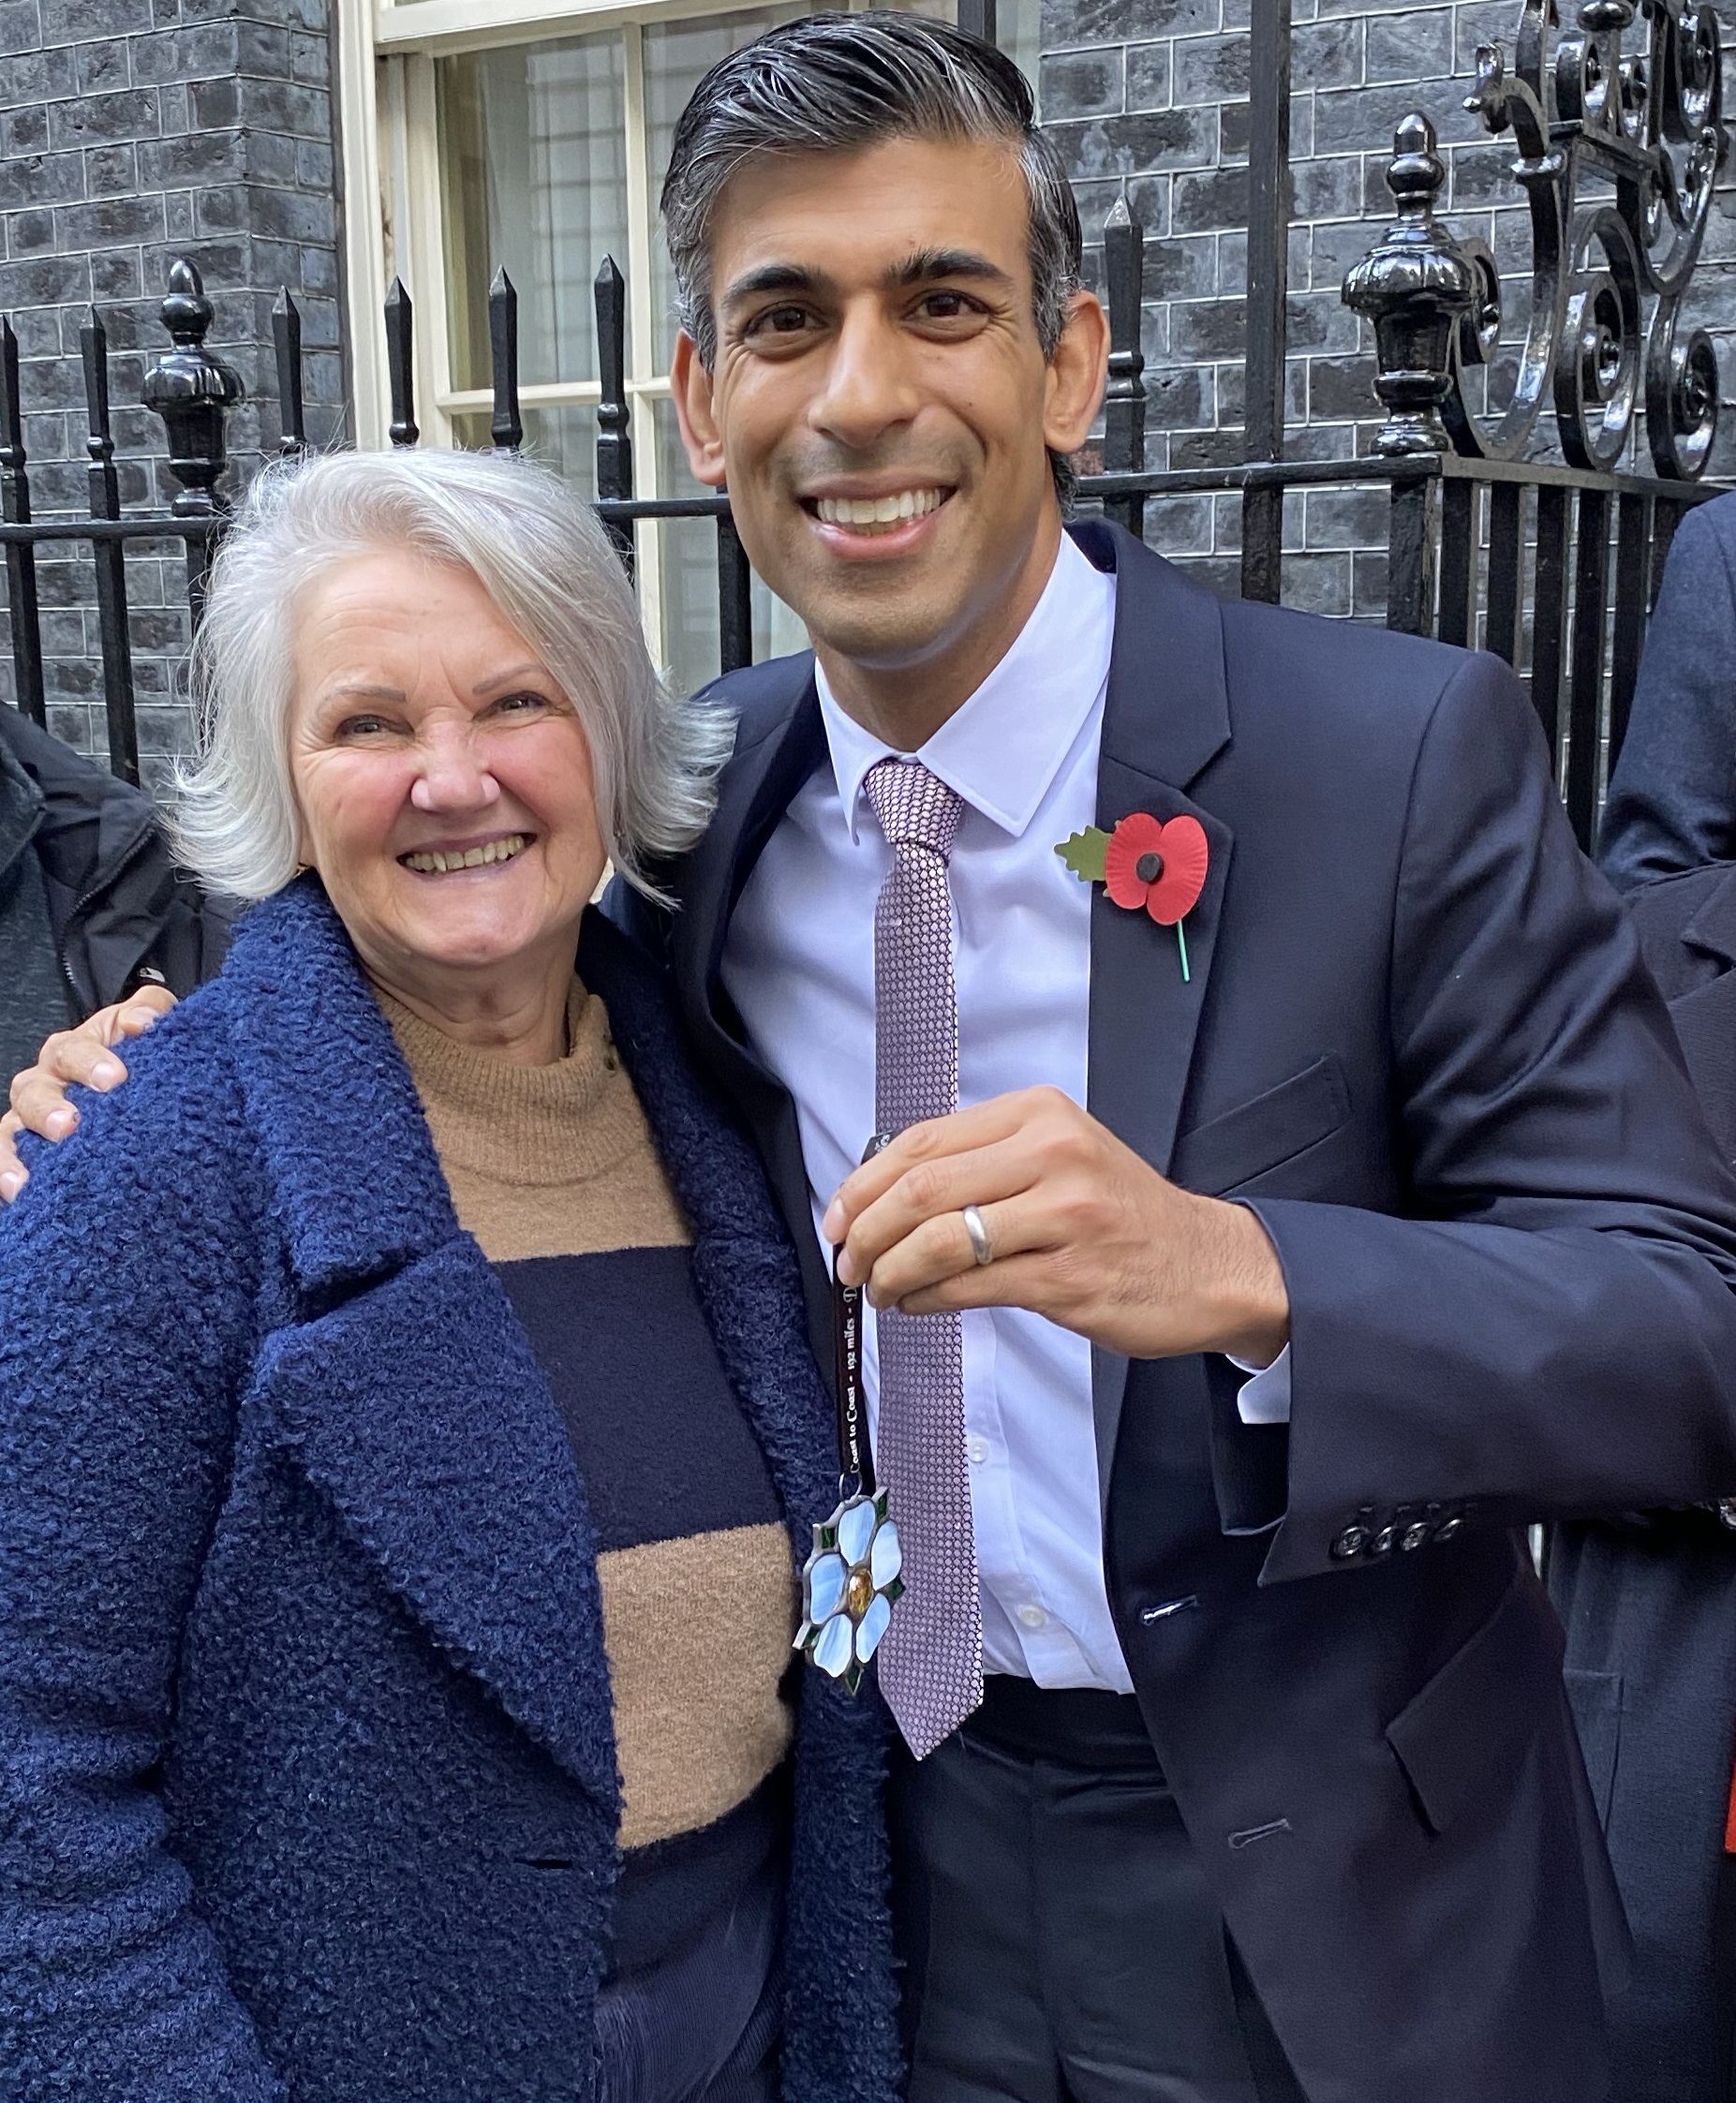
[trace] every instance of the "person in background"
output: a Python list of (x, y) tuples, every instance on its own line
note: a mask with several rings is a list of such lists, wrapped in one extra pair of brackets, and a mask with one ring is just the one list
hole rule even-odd
[(1654, 878), (1736, 858), (1736, 494), (1688, 509), (1676, 528), (1646, 639), (1627, 731), (1611, 774), (1599, 836), (1597, 858), (1606, 874), (1624, 892)]
[(156, 808), (151, 800), (7, 706), (0, 706), (0, 1074), (8, 1075), (32, 1060), (44, 1037), (154, 983), (182, 996), (218, 968), (227, 940), (227, 921), (188, 871), (175, 867)]
[(751, 1149), (688, 1064), (654, 965), (587, 906), (609, 861), (630, 886), (704, 828), (731, 719), (676, 708), (657, 685), (624, 571), (588, 507), (547, 471), (496, 457), (434, 452), (321, 458), (256, 481), (217, 557), (195, 661), (209, 740), (177, 812), (186, 858), (250, 907), (221, 972), (128, 1053), (137, 1077), (39, 1163), (0, 1231), (0, 2090), (19, 2103), (894, 2103), (898, 2071), (880, 1704), (794, 1666), (795, 1561), (837, 1496), (831, 1409), (808, 1351), (796, 1262)]
[[(1635, 1946), (1634, 1977), (1610, 2014), (1618, 2095), (1633, 2103), (1729, 2103), (1736, 2091), (1736, 1505), (1707, 1503), (1562, 1527), (1549, 1540), (1549, 1585), (1567, 1629), (1566, 1677)], [(1646, 640), (1627, 732), (1612, 772), (1598, 840), (1601, 867), (1628, 898), (1646, 959), (1661, 986), (1701, 1103), (1727, 1161), (1736, 1163), (1736, 496), (1727, 495), (1685, 511), (1672, 541)]]
[[(1736, 2096), (1736, 1503), (1723, 1501), (1621, 1516), (1553, 1530), (1546, 1562), (1551, 1591), (1566, 1629), (1565, 1677), (1635, 1947), (1633, 1977), (1610, 2010), (1616, 2096), (1625, 2103), (1731, 2103)], [(1677, 1036), (1716, 1141), (1728, 1163), (1736, 1163), (1736, 867), (1728, 860), (1640, 884), (1627, 899), (1646, 960), (1668, 1000)], [(1698, 533), (1690, 545), (1704, 555), (1709, 542)]]

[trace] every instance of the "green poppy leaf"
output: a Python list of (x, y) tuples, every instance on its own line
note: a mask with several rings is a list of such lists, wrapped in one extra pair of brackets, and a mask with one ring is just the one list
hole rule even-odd
[(1105, 857), (1110, 836), (1098, 827), (1091, 826), (1073, 835), (1055, 850), (1068, 868), (1083, 881), (1099, 883), (1105, 880)]

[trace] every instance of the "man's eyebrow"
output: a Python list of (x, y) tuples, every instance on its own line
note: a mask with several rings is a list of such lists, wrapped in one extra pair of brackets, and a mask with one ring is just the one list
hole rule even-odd
[[(962, 248), (928, 247), (913, 251), (888, 270), (883, 282), (894, 289), (947, 279), (964, 279), (1010, 287), (1012, 280), (1007, 273), (982, 253)], [(794, 262), (769, 262), (743, 274), (726, 289), (720, 305), (726, 310), (770, 292), (810, 293), (823, 297), (836, 295), (837, 284), (827, 274)]]
[(734, 307), (746, 301), (769, 292), (812, 292), (826, 296), (837, 289), (828, 275), (794, 263), (769, 262), (745, 273), (727, 288), (720, 304), (725, 308)]
[(1013, 283), (1007, 273), (982, 253), (964, 249), (933, 247), (915, 250), (886, 273), (886, 284), (896, 287), (908, 287), (939, 279), (958, 278), (1007, 285)]

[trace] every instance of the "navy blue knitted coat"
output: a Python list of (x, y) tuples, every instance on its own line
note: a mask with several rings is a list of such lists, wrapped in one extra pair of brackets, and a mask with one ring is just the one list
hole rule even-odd
[[(325, 896), (310, 878), (247, 915), (226, 970), (139, 1044), (128, 1087), (86, 1107), (76, 1137), (34, 1161), (32, 1184), (0, 1226), (0, 2097), (104, 2103), (526, 2103), (590, 2097), (597, 2084), (593, 2010), (616, 1875), (618, 1789), (592, 1530), (557, 1411), (498, 1281), (455, 1218), (409, 1076)], [(794, 1260), (753, 1154), (687, 1064), (652, 967), (594, 913), (580, 948), (693, 1230), (695, 1284), (727, 1370), (764, 1446), (797, 1547), (836, 1498), (831, 1411), (809, 1353)], [(788, 2103), (888, 2103), (898, 2078), (883, 1807), (884, 1711), (804, 1672), (797, 1729), (783, 2089)]]

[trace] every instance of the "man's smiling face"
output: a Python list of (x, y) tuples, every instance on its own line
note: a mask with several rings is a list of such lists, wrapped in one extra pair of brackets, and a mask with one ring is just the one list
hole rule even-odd
[(830, 669), (838, 659), (871, 676), (924, 669), (950, 685), (949, 670), (976, 683), (1017, 633), (1051, 568), (1061, 526), (1046, 449), (1072, 452), (1087, 436), (1102, 386), (1101, 308), (1080, 294), (1056, 356), (1046, 360), (1033, 315), (1026, 182), (1011, 144), (898, 138), (853, 154), (760, 156), (731, 177), (711, 226), (710, 279), (719, 347), (709, 374), (685, 337), (676, 354), (675, 391), (694, 470), (714, 485), (726, 481), (744, 543), (760, 574), (804, 617)]

